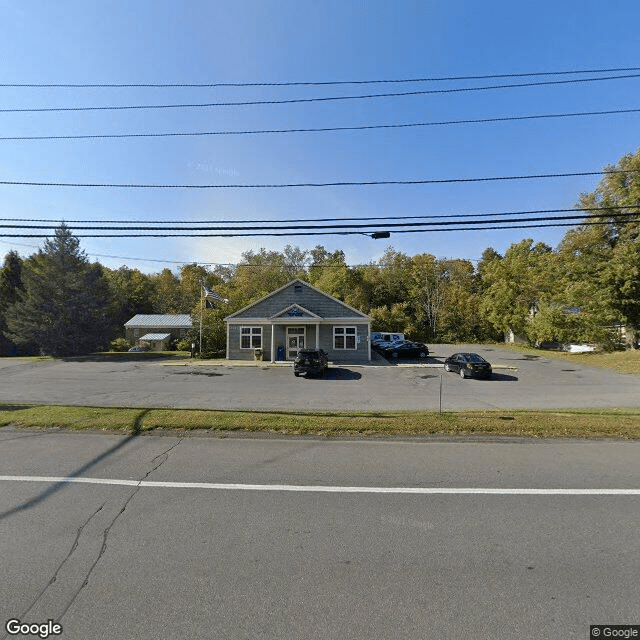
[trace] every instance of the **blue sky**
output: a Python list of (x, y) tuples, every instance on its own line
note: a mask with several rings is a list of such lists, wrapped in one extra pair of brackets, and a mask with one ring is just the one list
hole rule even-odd
[[(327, 81), (478, 75), (640, 66), (638, 48), (639, 2), (632, 0), (546, 2), (459, 2), (251, 1), (185, 2), (145, 1), (81, 2), (1, 1), (0, 47), (1, 83), (169, 83)], [(0, 181), (212, 184), (434, 179), (599, 170), (638, 148), (640, 113), (592, 117), (367, 131), (142, 139), (43, 141), (0, 141)], [(133, 190), (0, 186), (0, 217), (78, 220), (271, 220), (476, 213), (573, 207), (580, 193), (596, 188), (599, 177), (465, 184), (270, 190)], [(195, 109), (34, 113), (0, 113), (0, 136), (61, 135), (350, 126), (640, 108), (640, 78), (582, 84), (349, 101)], [(566, 230), (546, 229), (395, 234), (387, 241), (358, 236), (209, 239), (83, 239), (80, 244), (89, 256), (112, 268), (124, 264), (153, 273), (175, 262), (236, 263), (245, 250), (282, 249), (288, 243), (308, 249), (320, 243), (330, 250), (343, 249), (351, 265), (377, 260), (389, 245), (410, 255), (427, 251), (439, 257), (479, 258), (488, 245), (501, 252), (526, 236), (556, 246)], [(363, 94), (496, 84), (495, 80), (424, 84), (321, 87), (170, 89), (81, 89), (0, 88), (2, 108), (217, 102)], [(0, 238), (0, 257), (12, 248), (27, 256), (43, 241)]]

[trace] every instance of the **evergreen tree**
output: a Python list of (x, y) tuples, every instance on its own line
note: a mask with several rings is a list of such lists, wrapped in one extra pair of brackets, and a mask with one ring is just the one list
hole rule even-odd
[(16, 251), (10, 251), (5, 258), (3, 266), (0, 270), (0, 356), (13, 355), (30, 352), (26, 345), (21, 349), (4, 335), (7, 330), (6, 319), (6, 314), (8, 307), (16, 301), (19, 290), (22, 288), (22, 266), (23, 262), (19, 255)]
[(62, 224), (55, 232), (54, 239), (46, 241), (44, 247), (24, 262), (22, 274), (23, 288), (18, 291), (17, 300), (7, 308), (6, 319), (9, 339), (19, 345), (35, 343), (42, 354), (57, 356), (69, 356), (90, 353), (108, 342), (109, 337), (106, 333), (108, 325), (109, 288), (102, 267), (97, 264), (91, 264), (66, 225)]

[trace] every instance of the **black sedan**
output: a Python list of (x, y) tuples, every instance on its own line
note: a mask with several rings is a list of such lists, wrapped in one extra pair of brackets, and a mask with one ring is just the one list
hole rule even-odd
[(491, 364), (478, 354), (466, 352), (467, 353), (456, 353), (446, 359), (444, 365), (445, 370), (451, 372), (457, 372), (463, 379), (468, 377), (489, 378), (492, 374), (492, 369)]
[(426, 358), (429, 354), (428, 346), (420, 342), (404, 341), (400, 341), (389, 346), (383, 349), (382, 354), (387, 358), (399, 359), (402, 358)]

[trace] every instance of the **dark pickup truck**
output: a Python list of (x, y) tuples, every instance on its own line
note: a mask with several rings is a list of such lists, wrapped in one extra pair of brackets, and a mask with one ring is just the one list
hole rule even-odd
[(294, 361), (294, 375), (297, 377), (301, 375), (323, 375), (328, 368), (328, 355), (324, 350), (304, 348), (299, 350)]

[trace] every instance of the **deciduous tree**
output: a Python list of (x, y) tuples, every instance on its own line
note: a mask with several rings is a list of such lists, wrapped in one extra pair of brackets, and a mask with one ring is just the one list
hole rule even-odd
[(484, 318), (496, 329), (502, 331), (512, 330), (517, 334), (525, 334), (526, 327), (539, 305), (552, 297), (555, 274), (554, 268), (555, 264), (552, 248), (542, 243), (535, 244), (530, 238), (509, 247), (503, 258), (493, 257), (484, 264), (481, 275), (483, 290), (480, 311)]

